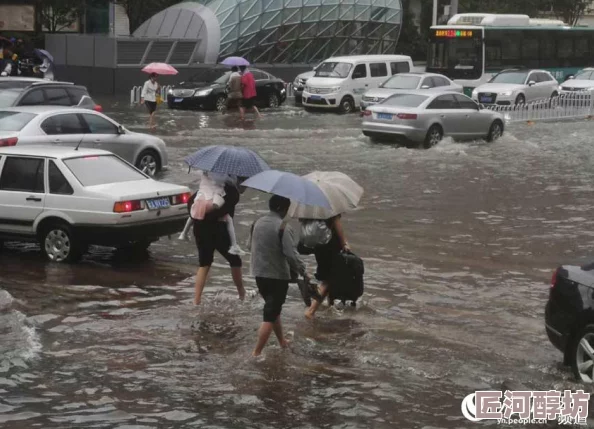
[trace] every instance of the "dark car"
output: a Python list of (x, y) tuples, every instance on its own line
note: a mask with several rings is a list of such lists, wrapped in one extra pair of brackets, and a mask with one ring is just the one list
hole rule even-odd
[(557, 269), (553, 275), (549, 298), (545, 310), (545, 323), (547, 335), (552, 344), (564, 354), (564, 363), (571, 367), (577, 379), (589, 383), (594, 383), (594, 263), (584, 266), (563, 266)]
[[(172, 87), (169, 91), (167, 98), (169, 108), (190, 109), (224, 110), (226, 106), (227, 94), (227, 85), (231, 72), (227, 69), (216, 69), (209, 72), (206, 76), (202, 73)], [(279, 107), (286, 99), (286, 85), (282, 80), (275, 77), (266, 72), (256, 69), (250, 69), (254, 76), (257, 92), (256, 105), (260, 107)]]
[(83, 86), (76, 85), (68, 82), (51, 81), (35, 78), (5, 77), (7, 78), (0, 78), (0, 108), (42, 105), (49, 105), (85, 108), (101, 112), (103, 111), (102, 107), (94, 102), (90, 96), (88, 90)]

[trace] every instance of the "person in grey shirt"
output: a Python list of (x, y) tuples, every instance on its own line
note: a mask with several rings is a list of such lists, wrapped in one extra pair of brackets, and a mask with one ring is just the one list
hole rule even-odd
[(283, 335), (280, 315), (287, 293), (292, 270), (302, 276), (309, 281), (305, 265), (299, 257), (291, 228), (282, 221), (287, 215), (291, 200), (274, 194), (269, 201), (269, 213), (256, 221), (253, 227), (250, 241), (251, 255), (251, 268), (252, 274), (255, 278), (258, 289), (265, 302), (263, 312), (263, 322), (259, 330), (257, 343), (252, 355), (259, 357), (273, 330), (281, 347), (285, 348), (289, 345)]

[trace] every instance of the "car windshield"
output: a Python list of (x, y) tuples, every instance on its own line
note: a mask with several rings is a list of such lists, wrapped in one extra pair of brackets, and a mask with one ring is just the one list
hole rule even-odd
[(0, 131), (20, 131), (37, 115), (30, 113), (16, 112), (8, 111), (0, 111)]
[(579, 80), (579, 79), (584, 80), (594, 80), (594, 74), (591, 69), (586, 71), (582, 71), (576, 74), (574, 78), (574, 79)]
[(382, 86), (383, 88), (392, 89), (417, 89), (418, 85), (421, 78), (416, 76), (408, 76), (396, 75), (387, 80)]
[(229, 80), (231, 73), (230, 71), (225, 73), (224, 74), (216, 79), (213, 83), (220, 84), (226, 84)]
[(386, 99), (380, 104), (386, 106), (412, 107), (417, 107), (421, 105), (425, 101), (430, 97), (421, 95), (413, 94), (396, 94)]
[(315, 76), (318, 77), (333, 77), (346, 78), (348, 75), (352, 67), (352, 64), (339, 62), (324, 62), (316, 69)]
[(149, 180), (147, 177), (114, 155), (103, 155), (99, 156), (88, 156), (66, 159), (64, 163), (84, 187), (142, 180)]
[(0, 107), (9, 107), (13, 106), (16, 99), (20, 96), (22, 92), (22, 88), (4, 88), (0, 87)]
[(528, 72), (513, 71), (511, 72), (504, 72), (499, 74), (495, 76), (491, 79), (490, 83), (516, 84), (525, 84), (527, 76), (528, 76)]

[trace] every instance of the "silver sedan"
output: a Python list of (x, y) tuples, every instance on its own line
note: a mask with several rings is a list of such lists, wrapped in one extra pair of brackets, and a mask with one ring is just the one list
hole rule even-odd
[(412, 73), (400, 73), (391, 77), (381, 84), (378, 88), (374, 88), (367, 91), (362, 98), (360, 106), (362, 111), (369, 106), (376, 104), (382, 101), (393, 94), (407, 92), (413, 90), (421, 90), (433, 93), (437, 92), (441, 93), (449, 91), (463, 93), (463, 87), (455, 83), (443, 75), (432, 73)]
[(390, 140), (420, 144), (426, 148), (434, 146), (445, 136), (460, 140), (471, 140), (482, 138), (492, 142), (503, 135), (504, 127), (504, 117), (499, 113), (485, 109), (481, 109), (479, 105), (465, 95), (451, 92), (438, 94), (429, 94), (419, 91), (396, 94), (388, 98), (381, 103), (367, 108), (362, 114), (364, 120), (362, 126), (363, 134), (374, 140)]
[(0, 146), (31, 145), (43, 145), (92, 148), (106, 150), (118, 155), (148, 175), (153, 176), (163, 168), (167, 166), (168, 160), (166, 146), (162, 139), (150, 135), (132, 132), (103, 114), (85, 109), (50, 106), (25, 106), (0, 109)]

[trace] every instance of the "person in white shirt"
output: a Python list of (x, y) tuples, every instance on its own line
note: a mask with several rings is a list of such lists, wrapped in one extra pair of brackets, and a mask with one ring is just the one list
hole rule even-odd
[(145, 104), (149, 112), (149, 127), (151, 130), (155, 128), (154, 118), (157, 107), (157, 97), (160, 87), (157, 81), (157, 73), (151, 73), (148, 79), (144, 84), (143, 88), (142, 88), (140, 104)]

